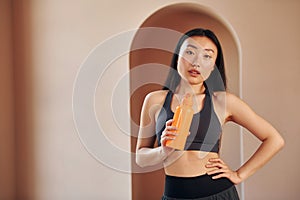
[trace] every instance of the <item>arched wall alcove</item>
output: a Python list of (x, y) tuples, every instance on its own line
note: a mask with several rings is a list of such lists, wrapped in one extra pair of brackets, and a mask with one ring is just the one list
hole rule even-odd
[[(137, 84), (142, 80), (152, 77), (158, 78), (165, 81), (167, 74), (167, 70), (162, 70), (161, 73), (156, 70), (145, 73), (141, 70), (137, 73), (132, 73), (133, 69), (137, 67), (151, 65), (154, 69), (163, 68), (161, 66), (169, 67), (173, 52), (167, 51), (170, 49), (174, 50), (180, 35), (173, 34), (171, 37), (159, 35), (161, 31), (151, 33), (151, 31), (146, 33), (140, 30), (147, 27), (165, 28), (167, 30), (172, 30), (176, 32), (183, 33), (191, 29), (198, 27), (209, 29), (215, 33), (221, 42), (225, 59), (226, 73), (228, 81), (228, 90), (237, 95), (241, 95), (240, 88), (241, 83), (240, 76), (241, 52), (238, 39), (230, 24), (221, 17), (212, 9), (200, 4), (190, 3), (181, 3), (179, 4), (173, 4), (162, 8), (156, 11), (145, 20), (140, 27), (135, 36), (132, 43), (129, 61), (130, 61), (130, 78), (131, 108), (131, 119), (132, 117), (131, 130), (132, 135), (131, 142), (131, 151), (135, 152), (138, 127), (141, 109), (144, 98), (150, 92), (156, 90), (161, 89), (162, 84), (152, 83), (142, 85), (137, 89), (135, 89)], [(163, 192), (164, 184), (164, 175), (162, 169), (151, 172), (143, 173), (134, 173), (137, 166), (135, 162), (135, 158), (133, 155), (132, 160), (133, 175), (132, 173), (132, 200), (149, 199), (160, 199)], [(231, 166), (235, 167), (239, 166), (242, 159), (240, 141), (240, 129), (233, 125), (225, 125), (222, 140), (221, 153), (223, 157)], [(241, 187), (237, 190), (241, 193)]]

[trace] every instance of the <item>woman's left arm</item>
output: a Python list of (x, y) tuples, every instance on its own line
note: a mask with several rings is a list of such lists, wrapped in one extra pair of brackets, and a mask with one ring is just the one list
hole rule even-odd
[(276, 129), (269, 123), (258, 115), (244, 102), (239, 98), (232, 94), (226, 93), (226, 121), (232, 121), (242, 126), (247, 129), (261, 141), (263, 142), (256, 151), (250, 158), (247, 162), (242, 165), (237, 171), (233, 171), (219, 158), (210, 160), (207, 166), (208, 168), (217, 166), (219, 169), (208, 172), (208, 174), (213, 174), (220, 173), (217, 175), (213, 178), (218, 178), (225, 177), (229, 178), (233, 183), (237, 184), (243, 181), (253, 174), (259, 169), (263, 166), (284, 146), (284, 141)]

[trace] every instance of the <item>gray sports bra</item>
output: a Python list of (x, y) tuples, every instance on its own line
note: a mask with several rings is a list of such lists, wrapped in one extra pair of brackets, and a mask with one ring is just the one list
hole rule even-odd
[[(208, 89), (206, 87), (205, 94), (206, 94), (205, 99), (204, 105), (201, 111), (195, 114), (194, 114), (191, 125), (190, 130), (190, 134), (187, 139), (186, 144), (184, 150), (198, 150), (208, 152), (219, 152), (220, 140), (221, 135), (222, 131), (221, 125), (217, 116), (214, 110), (212, 103), (211, 95)], [(171, 109), (171, 105), (173, 94), (174, 93), (169, 90), (166, 96), (165, 101), (161, 110), (158, 116), (156, 126), (156, 134), (159, 146), (161, 145), (160, 140), (162, 132), (165, 128), (165, 124), (167, 120), (172, 119), (174, 114)]]

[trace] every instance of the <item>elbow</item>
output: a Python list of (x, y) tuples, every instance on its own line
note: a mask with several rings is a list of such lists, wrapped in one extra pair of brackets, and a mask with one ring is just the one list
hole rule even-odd
[(266, 141), (270, 142), (270, 145), (275, 149), (273, 150), (278, 151), (282, 150), (285, 145), (285, 141), (281, 135), (277, 132), (275, 133), (277, 134), (273, 134), (269, 137), (268, 137), (264, 140), (263, 141), (263, 142)]
[(140, 167), (144, 167), (143, 163), (139, 155), (137, 153), (136, 155), (136, 159), (135, 160), (136, 164)]
[(282, 150), (285, 145), (285, 141), (278, 133), (277, 137), (273, 137), (273, 147), (275, 147), (277, 152), (281, 150)]
[(142, 167), (146, 167), (146, 165), (144, 161), (143, 156), (141, 152), (140, 153), (138, 149), (136, 152), (135, 161), (138, 166), (144, 168)]
[(139, 159), (136, 159), (136, 163), (139, 167), (143, 168), (147, 166), (143, 163), (145, 162), (143, 162)]
[(283, 148), (285, 145), (285, 141), (281, 136), (278, 140), (278, 146), (279, 150), (283, 149)]

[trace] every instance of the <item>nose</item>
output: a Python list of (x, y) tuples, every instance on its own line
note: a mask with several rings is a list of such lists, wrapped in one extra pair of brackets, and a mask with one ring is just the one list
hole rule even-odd
[(200, 68), (200, 65), (196, 63), (194, 63), (191, 65), (195, 68)]
[(200, 57), (202, 56), (196, 55), (194, 58), (193, 63), (192, 61), (192, 66), (195, 67), (196, 67), (200, 68), (201, 64), (201, 60)]

